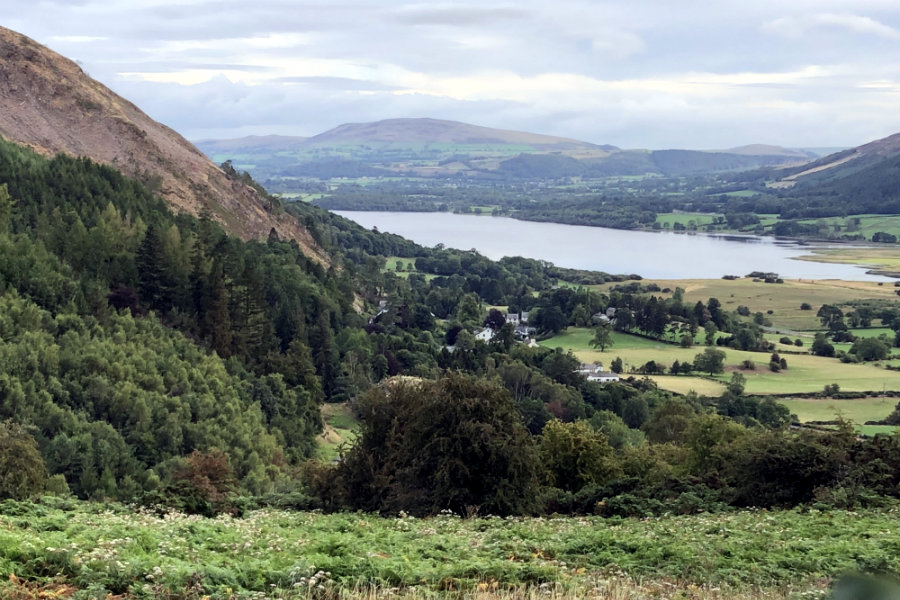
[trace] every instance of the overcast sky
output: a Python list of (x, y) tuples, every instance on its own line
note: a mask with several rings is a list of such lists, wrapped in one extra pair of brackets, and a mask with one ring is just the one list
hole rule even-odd
[(897, 0), (638, 0), (611, 2), (549, 0), (500, 3), (489, 0), (437, 3), (394, 0), (296, 2), (288, 0), (0, 0), (2, 23), (79, 62), (88, 73), (190, 139), (238, 137), (251, 134), (314, 135), (340, 124), (400, 117), (432, 117), (568, 137), (628, 148), (725, 148), (754, 142), (797, 147), (854, 146), (900, 130), (900, 4)]

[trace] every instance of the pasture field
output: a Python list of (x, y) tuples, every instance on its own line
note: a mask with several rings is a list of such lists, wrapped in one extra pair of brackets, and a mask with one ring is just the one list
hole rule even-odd
[(655, 221), (663, 227), (673, 228), (676, 223), (688, 227), (692, 224), (698, 227), (713, 223), (716, 217), (723, 216), (716, 213), (658, 213)]
[(874, 337), (878, 337), (881, 335), (886, 335), (893, 338), (894, 332), (890, 328), (884, 327), (873, 327), (869, 328), (854, 328), (849, 331), (855, 336), (863, 338)]
[(397, 262), (402, 263), (403, 271), (409, 271), (416, 272), (415, 263), (415, 258), (399, 257), (395, 256), (391, 256), (386, 258), (384, 269), (387, 272), (396, 272), (396, 266)]
[(800, 422), (821, 421), (833, 420), (839, 415), (846, 419), (851, 420), (860, 430), (868, 428), (878, 432), (887, 433), (898, 429), (890, 426), (867, 426), (863, 424), (867, 421), (882, 419), (890, 413), (898, 403), (898, 398), (867, 397), (852, 399), (810, 398), (779, 399), (778, 402), (788, 407), (792, 413), (797, 415)]
[(764, 226), (769, 226), (777, 223), (779, 219), (779, 215), (776, 213), (772, 213), (768, 214), (757, 214), (760, 219), (760, 223)]
[(870, 436), (874, 436), (880, 434), (892, 435), (898, 431), (898, 427), (894, 426), (874, 425), (863, 425), (856, 427), (857, 431), (863, 435)]
[[(778, 333), (771, 332), (762, 334), (767, 341), (774, 343), (776, 352), (790, 352), (807, 353), (811, 344), (814, 340), (814, 332), (804, 332)], [(794, 344), (782, 344), (779, 340), (783, 337), (787, 337), (793, 340), (799, 339), (803, 342), (803, 346), (797, 346)]]
[(896, 573), (900, 568), (900, 509), (750, 511), (648, 518), (461, 518), (445, 515), (423, 519), (356, 513), (289, 512), (269, 509), (249, 511), (241, 519), (225, 515), (213, 518), (48, 497), (37, 503), (6, 501), (0, 504), (0, 571), (6, 574), (0, 584), (0, 596), (7, 598), (80, 598), (228, 600), (375, 598), (616, 598), (696, 599), (826, 598), (828, 582), (846, 573)]
[(681, 394), (686, 394), (693, 392), (703, 396), (712, 397), (717, 397), (722, 395), (726, 389), (725, 384), (719, 381), (708, 378), (696, 376), (667, 376), (650, 376), (649, 378), (656, 382), (657, 386), (662, 389)]
[[(428, 282), (438, 276), (430, 273), (421, 273), (416, 270), (415, 265), (415, 258), (400, 257), (392, 256), (387, 257), (382, 271), (386, 273), (392, 273), (398, 277), (407, 278), (413, 273), (419, 273), (423, 275)], [(398, 261), (401, 262), (403, 270), (397, 272), (396, 267)]]
[(359, 427), (358, 420), (347, 403), (326, 403), (321, 405), (320, 409), (324, 423), (324, 430), (317, 439), (318, 449), (318, 456), (321, 460), (330, 461), (338, 457), (338, 449), (343, 444), (352, 442)]
[(473, 205), (469, 207), (472, 214), (481, 215), (491, 215), (495, 209), (501, 208), (501, 205)]
[[(746, 393), (755, 395), (796, 393), (803, 394), (821, 391), (825, 384), (838, 383), (842, 391), (859, 391), (900, 390), (900, 378), (897, 373), (869, 364), (847, 364), (836, 359), (807, 355), (784, 355), (789, 368), (775, 374), (768, 369), (769, 353), (750, 352), (720, 347), (726, 353), (725, 373), (716, 375), (714, 380), (725, 383), (744, 360), (751, 360), (757, 367), (753, 370), (741, 370), (746, 379)], [(594, 333), (589, 328), (571, 328), (560, 334), (539, 343), (545, 347), (569, 349), (584, 363), (601, 362), (607, 368), (613, 359), (620, 357), (624, 363), (626, 374), (652, 360), (668, 369), (676, 359), (680, 362), (693, 362), (694, 357), (703, 351), (704, 345), (685, 348), (618, 332), (612, 333), (613, 345), (604, 352), (591, 348), (588, 343)], [(658, 378), (659, 387), (682, 393), (692, 388), (699, 393), (721, 391), (724, 387), (704, 385), (701, 390), (680, 379), (691, 380), (695, 378), (669, 376)]]
[(803, 224), (823, 224), (831, 229), (839, 228), (841, 234), (861, 234), (869, 241), (876, 232), (896, 233), (900, 228), (900, 216), (894, 215), (863, 214), (844, 217), (830, 217), (806, 219), (801, 219), (796, 222)]
[[(761, 312), (773, 322), (773, 327), (787, 331), (794, 330), (813, 330), (821, 328), (821, 324), (815, 314), (823, 304), (840, 305), (850, 301), (865, 299), (897, 300), (896, 289), (891, 283), (887, 283), (833, 280), (787, 280), (782, 284), (768, 284), (743, 277), (735, 280), (713, 279), (647, 280), (641, 283), (656, 283), (662, 289), (668, 288), (673, 291), (678, 287), (685, 289), (684, 300), (693, 303), (700, 301), (707, 303), (710, 296), (719, 299), (724, 310), (733, 311), (739, 306), (747, 306), (752, 313)], [(607, 293), (617, 283), (608, 283), (590, 287)], [(805, 302), (811, 305), (811, 310), (800, 310), (800, 305)], [(671, 295), (656, 292), (657, 297), (668, 297)], [(772, 314), (766, 314), (768, 310), (772, 310)]]
[[(894, 245), (878, 246), (854, 247), (837, 249), (831, 248), (813, 249), (811, 254), (798, 257), (799, 260), (845, 264), (855, 264), (870, 267), (877, 270), (900, 272), (900, 250)], [(891, 231), (896, 232), (896, 227)]]

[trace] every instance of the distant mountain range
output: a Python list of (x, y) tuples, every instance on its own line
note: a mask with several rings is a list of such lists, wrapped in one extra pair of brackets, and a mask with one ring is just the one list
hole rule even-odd
[(232, 178), (178, 133), (150, 118), (137, 107), (87, 75), (77, 64), (19, 33), (0, 27), (0, 136), (10, 141), (28, 146), (45, 155), (61, 153), (90, 158), (97, 162), (111, 165), (155, 188), (173, 208), (196, 215), (206, 213), (222, 223), (228, 232), (246, 239), (264, 237), (274, 228), (283, 237), (295, 239), (311, 255), (326, 261), (307, 230), (292, 217), (272, 209), (251, 186)]
[(744, 155), (745, 156), (783, 156), (795, 158), (799, 160), (808, 160), (811, 158), (815, 158), (822, 155), (806, 150), (800, 149), (793, 149), (770, 145), (760, 144), (751, 144), (725, 150), (715, 151), (720, 153)]
[(618, 150), (613, 146), (600, 146), (572, 139), (518, 131), (496, 129), (452, 121), (427, 118), (399, 118), (367, 123), (351, 123), (341, 125), (312, 137), (297, 137), (273, 135), (255, 136), (224, 140), (204, 140), (196, 143), (203, 151), (286, 150), (318, 146), (370, 144), (405, 146), (416, 146), (424, 144), (481, 145), (508, 145), (524, 147), (533, 150), (557, 151), (568, 150)]
[(496, 129), (453, 121), (420, 118), (416, 119), (392, 119), (368, 123), (345, 124), (312, 137), (257, 136), (228, 140), (208, 140), (197, 142), (197, 146), (218, 162), (231, 159), (239, 167), (246, 164), (256, 178), (263, 180), (299, 177), (319, 178), (394, 177), (464, 178), (494, 180), (585, 178), (646, 175), (678, 176), (752, 169), (767, 166), (807, 163), (818, 156), (812, 152), (759, 144), (724, 150), (624, 150), (612, 145), (600, 145), (572, 139), (525, 132)]
[(603, 151), (616, 150), (614, 146), (600, 146), (572, 139), (525, 132), (496, 129), (452, 121), (427, 118), (400, 118), (367, 123), (345, 124), (310, 138), (305, 143), (313, 145), (348, 144), (361, 143), (406, 144), (429, 144), (484, 145), (518, 145), (546, 151), (577, 150), (599, 150)]

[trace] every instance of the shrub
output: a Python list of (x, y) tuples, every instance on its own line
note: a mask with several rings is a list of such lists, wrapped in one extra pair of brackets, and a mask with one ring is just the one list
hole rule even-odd
[(544, 427), (539, 444), (539, 450), (542, 462), (546, 470), (548, 482), (551, 486), (574, 492), (589, 484), (603, 483), (615, 473), (613, 450), (604, 434), (593, 430), (585, 422), (563, 423), (554, 419)]
[(204, 452), (194, 451), (176, 471), (171, 484), (160, 490), (146, 495), (144, 502), (150, 504), (162, 504), (189, 513), (210, 516), (220, 513), (238, 514), (240, 512), (232, 500), (237, 488), (237, 481), (224, 451), (214, 448)]
[(860, 360), (865, 361), (882, 360), (887, 357), (889, 350), (888, 346), (883, 342), (876, 338), (863, 338), (856, 341), (850, 349), (850, 353), (855, 354)]
[(822, 433), (805, 431), (798, 433), (780, 430), (771, 430), (754, 435), (746, 436), (735, 444), (731, 461), (727, 462), (726, 480), (735, 489), (734, 504), (749, 506), (789, 506), (811, 501), (817, 487), (829, 487), (837, 480), (845, 466), (847, 448), (855, 437), (854, 433)]
[(20, 424), (7, 420), (0, 423), (0, 499), (24, 499), (37, 494), (42, 490), (47, 473), (44, 462), (41, 456), (34, 438)]
[(823, 333), (817, 333), (811, 348), (813, 355), (831, 357), (835, 355), (835, 349), (833, 345), (829, 343)]

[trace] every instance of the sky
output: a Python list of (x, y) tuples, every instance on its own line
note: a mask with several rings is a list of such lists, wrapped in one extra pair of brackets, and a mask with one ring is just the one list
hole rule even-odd
[(809, 148), (851, 147), (900, 131), (900, 5), (896, 0), (638, 0), (611, 2), (585, 0), (414, 2), (398, 0), (317, 1), (265, 0), (0, 0), (1, 23), (78, 62), (87, 73), (141, 107), (146, 113), (193, 140), (273, 134), (311, 136), (344, 123), (404, 117), (428, 117), (566, 137), (627, 148), (721, 149), (756, 143)]

